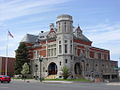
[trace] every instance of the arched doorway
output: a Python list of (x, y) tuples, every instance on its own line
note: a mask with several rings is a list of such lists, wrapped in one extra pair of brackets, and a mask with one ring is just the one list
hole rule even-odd
[(48, 69), (48, 75), (53, 75), (57, 74), (57, 65), (53, 62), (49, 64)]
[(80, 75), (82, 74), (82, 71), (80, 63), (76, 63), (74, 67), (75, 74)]

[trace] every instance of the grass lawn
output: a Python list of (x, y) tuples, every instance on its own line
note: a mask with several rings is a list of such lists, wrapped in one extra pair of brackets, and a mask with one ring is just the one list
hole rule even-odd
[(47, 81), (77, 81), (86, 82), (90, 82), (92, 81), (88, 80), (82, 78), (80, 79), (44, 79)]

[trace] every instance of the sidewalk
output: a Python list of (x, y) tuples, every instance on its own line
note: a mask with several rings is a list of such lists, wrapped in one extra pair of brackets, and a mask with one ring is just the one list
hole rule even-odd
[(120, 86), (120, 82), (114, 82), (110, 83), (105, 84), (108, 85)]
[[(21, 81), (25, 82), (30, 83), (40, 82), (39, 80), (31, 79), (26, 79), (25, 81), (21, 79), (12, 79), (12, 81)], [(44, 83), (64, 83), (69, 84), (74, 82), (70, 81), (50, 81), (44, 80), (46, 81), (41, 81)]]
[[(70, 81), (50, 81), (44, 80), (46, 81), (42, 81), (42, 83), (56, 83), (54, 84), (59, 83), (67, 84), (76, 83), (84, 83), (84, 82)], [(20, 82), (19, 81), (21, 82), (32, 83), (40, 83), (40, 81), (39, 80), (31, 79), (26, 79), (25, 81), (21, 79), (12, 79), (13, 82), (16, 81)], [(107, 85), (120, 86), (120, 82), (111, 82), (109, 83), (105, 83), (103, 84)], [(88, 81), (87, 83), (89, 83)], [(96, 83), (95, 82), (95, 84), (96, 84)]]

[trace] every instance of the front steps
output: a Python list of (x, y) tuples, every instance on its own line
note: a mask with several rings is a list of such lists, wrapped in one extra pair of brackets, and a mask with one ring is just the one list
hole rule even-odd
[(76, 79), (83, 78), (85, 78), (81, 75), (75, 75)]
[(57, 75), (49, 75), (44, 79), (56, 79)]

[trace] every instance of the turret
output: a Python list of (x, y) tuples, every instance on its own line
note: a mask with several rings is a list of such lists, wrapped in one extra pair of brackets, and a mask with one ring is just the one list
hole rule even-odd
[(73, 24), (72, 16), (65, 14), (58, 16), (57, 19), (56, 23), (57, 27), (57, 34), (61, 34), (68, 33), (68, 34), (72, 33), (73, 29), (73, 27), (72, 22)]

